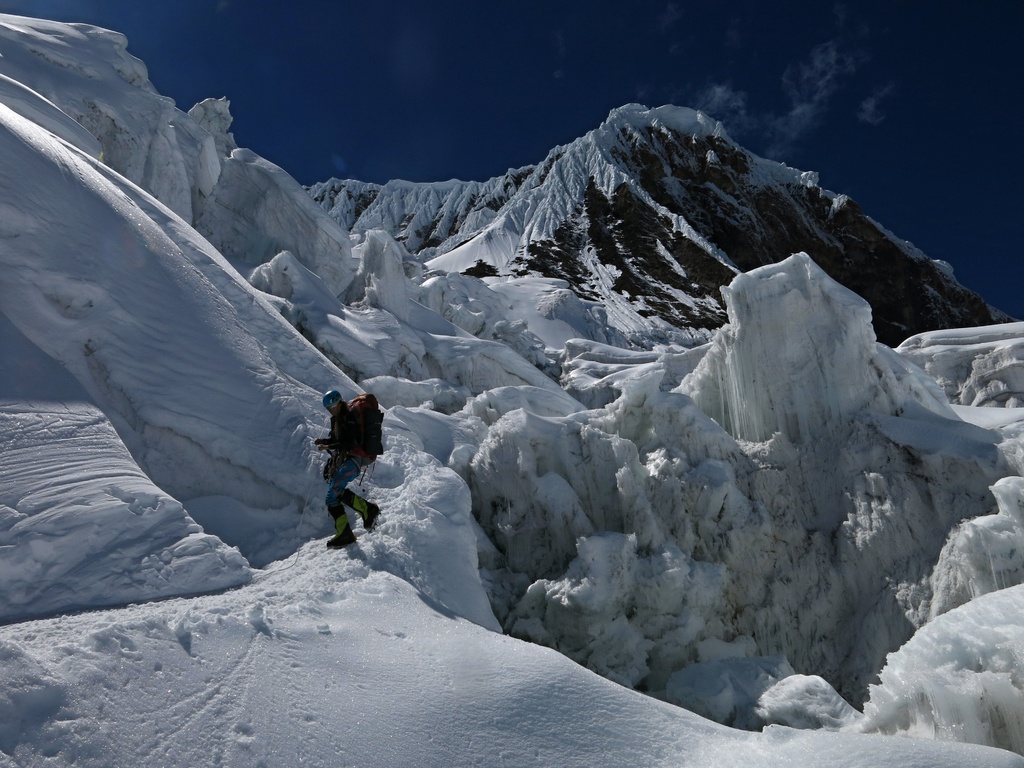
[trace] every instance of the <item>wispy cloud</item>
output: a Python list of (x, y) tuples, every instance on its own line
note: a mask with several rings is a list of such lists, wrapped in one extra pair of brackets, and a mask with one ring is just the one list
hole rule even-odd
[(567, 46), (564, 32), (561, 30), (555, 30), (550, 35), (555, 51), (557, 58), (562, 59), (566, 58), (567, 52)]
[(843, 79), (853, 74), (867, 59), (867, 55), (860, 51), (844, 51), (838, 42), (832, 41), (814, 47), (808, 60), (788, 67), (782, 78), (782, 88), (790, 102), (790, 108), (786, 113), (772, 119), (769, 123), (769, 143), (767, 152), (770, 156), (787, 154), (804, 135), (819, 125), (827, 110), (832, 97), (839, 88)]
[(886, 116), (881, 107), (881, 102), (893, 93), (895, 89), (895, 84), (891, 82), (886, 85), (879, 88), (861, 102), (857, 116), (860, 121), (871, 125), (876, 126), (883, 122)]
[(697, 95), (695, 101), (695, 106), (702, 111), (710, 115), (724, 124), (727, 130), (735, 136), (741, 135), (755, 126), (756, 120), (749, 115), (747, 107), (747, 94), (742, 91), (735, 90), (731, 84), (721, 83), (707, 85), (702, 92)]
[[(694, 105), (722, 122), (733, 138), (759, 133), (764, 147), (762, 151), (769, 157), (782, 158), (791, 153), (803, 137), (819, 125), (829, 109), (833, 96), (867, 59), (867, 54), (860, 50), (846, 50), (839, 41), (831, 41), (814, 47), (807, 58), (786, 68), (781, 80), (781, 89), (789, 105), (785, 112), (755, 114), (749, 110), (747, 93), (734, 87), (731, 83), (709, 83), (694, 98)], [(893, 89), (891, 85), (878, 91), (862, 105), (863, 119), (880, 119), (879, 103)]]
[(668, 3), (660, 15), (658, 21), (658, 28), (661, 33), (666, 33), (682, 18), (683, 14), (677, 3)]
[(837, 88), (840, 80), (843, 76), (852, 74), (866, 59), (866, 54), (857, 51), (847, 52), (840, 49), (840, 44), (834, 40), (814, 47), (808, 61), (789, 66), (783, 76), (783, 89), (796, 106), (804, 104), (818, 105), (824, 104)]

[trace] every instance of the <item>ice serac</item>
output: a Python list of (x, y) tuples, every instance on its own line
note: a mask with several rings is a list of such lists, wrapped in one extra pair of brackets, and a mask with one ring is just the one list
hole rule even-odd
[(553, 149), (540, 164), (512, 170), (487, 182), (391, 183), (381, 186), (335, 179), (313, 186), (309, 192), (345, 227), (357, 233), (380, 227), (388, 231), (431, 267), (481, 276), (542, 276), (566, 281), (578, 296), (607, 306), (609, 325), (639, 348), (672, 341), (688, 345), (703, 341), (726, 320), (720, 289), (735, 275), (802, 251), (811, 253), (826, 273), (870, 302), (877, 338), (890, 346), (927, 329), (989, 324), (1010, 319), (959, 284), (950, 272), (864, 214), (855, 201), (820, 187), (816, 175), (760, 158), (731, 141), (723, 126), (705, 113), (669, 105), (651, 109), (633, 103), (612, 111), (602, 125), (575, 141)]
[(297, 182), (277, 166), (245, 149), (235, 149), (223, 163), (217, 183), (197, 216), (194, 227), (229, 259), (253, 267), (268, 261), (282, 251), (289, 250), (298, 261), (319, 274), (330, 290), (337, 295), (343, 295), (354, 277), (356, 265), (352, 259), (349, 236), (312, 201)]
[(797, 254), (779, 263), (737, 277), (724, 291), (730, 322), (716, 337), (707, 355), (686, 385), (700, 407), (738, 439), (762, 443), (778, 433), (797, 445), (810, 442), (835, 425), (845, 423), (869, 407), (883, 414), (902, 413), (911, 398), (928, 410), (949, 419), (955, 418), (944, 398), (924, 378), (893, 370), (891, 360), (876, 345), (870, 322), (871, 309), (863, 299), (830, 279), (807, 254)]
[[(1008, 467), (998, 449), (999, 434), (959, 420), (933, 382), (873, 339), (867, 303), (826, 276), (805, 254), (738, 276), (726, 291), (730, 319), (681, 388), (742, 444), (756, 466), (749, 475), (736, 477), (742, 494), (767, 513), (772, 533), (747, 552), (722, 552), (737, 580), (767, 575), (764, 604), (738, 605), (738, 623), (760, 642), (786, 653), (798, 671), (823, 675), (849, 696), (853, 679), (860, 688), (884, 657), (883, 647), (896, 648), (927, 620), (931, 594), (929, 579), (950, 533), (960, 521), (990, 514), (996, 505), (988, 488)], [(802, 649), (787, 647), (790, 631), (777, 613), (783, 604), (796, 611), (799, 624), (821, 638)], [(784, 555), (762, 558), (780, 538), (791, 542)]]
[[(208, 496), (226, 496), (273, 519), (273, 510), (302, 506), (313, 461), (306, 420), (315, 413), (312, 397), (304, 399), (294, 377), (301, 376), (319, 389), (330, 382), (342, 385), (345, 377), (318, 356), (305, 354), (301, 337), (197, 234), (164, 206), (116, 173), (35, 124), (0, 105), (0, 210), (4, 213), (0, 229), (0, 310), (27, 339), (68, 371), (109, 420), (139, 466), (169, 496), (182, 502)], [(245, 553), (259, 561), (283, 554), (290, 545), (270, 534)], [(75, 217), (52, 203), (53, 190), (63, 190), (75, 203)], [(160, 496), (146, 490), (158, 504)]]
[(289, 250), (302, 262), (318, 270), (336, 293), (345, 292), (353, 274), (347, 234), (313, 202), (299, 184), (277, 167), (245, 150), (238, 150), (229, 129), (232, 120), (227, 99), (205, 99), (185, 114), (170, 98), (160, 95), (149, 81), (146, 65), (127, 51), (128, 40), (119, 33), (84, 24), (72, 25), (0, 14), (0, 39), (6, 43), (0, 63), (0, 100), (94, 156), (122, 176), (141, 187), (191, 225), (196, 226), (230, 258), (250, 267), (268, 260), (282, 250)]
[(942, 330), (919, 334), (904, 341), (895, 351), (922, 368), (940, 384), (951, 402), (967, 406), (1018, 408), (1024, 407), (1024, 323), (1011, 323), (1006, 325)]
[(877, 685), (871, 685), (870, 697), (864, 709), (865, 717), (850, 729), (971, 743), (984, 743), (1024, 754), (1024, 683), (1019, 672), (1024, 665), (1024, 636), (1019, 625), (1024, 606), (1024, 587), (1018, 586), (982, 596), (928, 623), (906, 645), (888, 658)]
[[(617, 397), (599, 410), (543, 417), (524, 409), (488, 415), (488, 432), (467, 470), (480, 521), (495, 548), (481, 555), (498, 617), (511, 633), (550, 645), (614, 680), (660, 693), (683, 688), (672, 676), (692, 664), (783, 654), (796, 672), (823, 678), (856, 703), (888, 654), (929, 619), (931, 575), (950, 534), (960, 521), (992, 514), (996, 503), (988, 487), (1006, 472), (997, 433), (960, 421), (931, 380), (874, 340), (868, 304), (826, 275), (804, 254), (737, 276), (726, 292), (731, 322), (701, 351), (699, 361), (653, 356), (616, 376)], [(694, 366), (678, 385), (672, 369)], [(606, 371), (617, 357), (606, 350)]]
[(941, 554), (931, 579), (933, 595), (930, 608), (930, 618), (934, 618), (979, 596), (1024, 583), (1024, 477), (1003, 477), (991, 487), (998, 504), (998, 513), (964, 521), (950, 536)]
[[(538, 351), (543, 343), (520, 325), (503, 320), (495, 297), (477, 280), (441, 278), (421, 287), (405, 276), (403, 264), (404, 249), (383, 231), (371, 232), (352, 250), (359, 267), (343, 297), (354, 303), (345, 304), (320, 276), (300, 264), (290, 252), (283, 252), (256, 268), (250, 278), (254, 286), (273, 296), (282, 314), (329, 359), (357, 380), (386, 376), (416, 380), (439, 379), (475, 395), (492, 388), (516, 384), (558, 391), (558, 386), (537, 367), (547, 362)], [(461, 328), (459, 323), (479, 334), (480, 338)], [(454, 300), (457, 293), (463, 293), (462, 300)]]
[(188, 113), (190, 117), (213, 137), (217, 151), (219, 157), (228, 157), (237, 146), (233, 135), (229, 130), (233, 121), (230, 111), (230, 102), (225, 98), (220, 99), (208, 98), (193, 106)]
[(6, 43), (0, 63), (0, 72), (40, 94), (85, 128), (101, 146), (103, 162), (150, 193), (189, 222), (197, 206), (216, 180), (217, 156), (214, 139), (185, 114), (175, 108), (173, 100), (159, 94), (149, 81), (146, 65), (127, 51), (127, 39), (120, 33), (84, 24), (73, 25), (4, 15), (0, 17), (0, 38)]

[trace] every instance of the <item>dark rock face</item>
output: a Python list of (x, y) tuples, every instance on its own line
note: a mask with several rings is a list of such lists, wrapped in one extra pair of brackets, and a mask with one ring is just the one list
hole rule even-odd
[[(717, 245), (744, 272), (794, 252), (805, 251), (832, 277), (861, 296), (872, 306), (876, 336), (882, 342), (894, 347), (909, 336), (932, 329), (993, 324), (1007, 319), (906, 243), (897, 240), (869, 218), (853, 200), (828, 197), (819, 187), (793, 184), (763, 186), (751, 183), (749, 155), (723, 139), (686, 137), (661, 150), (674, 159), (670, 173), (658, 178), (653, 173), (640, 176), (645, 189), (661, 204), (685, 217), (703, 237)], [(709, 156), (713, 152), (719, 163), (701, 165), (696, 159)]]
[[(926, 330), (991, 324), (1010, 320), (907, 242), (898, 239), (864, 214), (855, 201), (821, 190), (814, 176), (751, 155), (717, 130), (706, 130), (707, 116), (676, 108), (649, 111), (635, 105), (616, 110), (602, 126), (570, 145), (555, 149), (541, 165), (515, 170), (488, 182), (392, 183), (382, 186), (335, 180), (311, 188), (311, 195), (351, 230), (384, 228), (425, 261), (484, 239), (500, 226), (509, 249), (497, 260), (491, 251), (461, 269), (473, 275), (537, 275), (564, 279), (581, 298), (628, 307), (636, 316), (706, 333), (727, 321), (720, 290), (735, 274), (783, 259), (804, 250), (832, 277), (864, 298), (871, 305), (877, 339), (891, 346)], [(678, 113), (698, 116), (702, 123), (671, 120)]]
[[(538, 274), (566, 279), (583, 298), (604, 300), (579, 255), (589, 246), (600, 263), (619, 272), (610, 289), (624, 296), (644, 298), (636, 312), (644, 317), (656, 315), (676, 326), (713, 330), (726, 321), (718, 288), (730, 282), (735, 273), (682, 234), (673, 230), (672, 221), (638, 199), (628, 184), (621, 184), (609, 198), (590, 178), (587, 186), (584, 204), (578, 215), (558, 228), (553, 239), (533, 241), (528, 245), (528, 256), (516, 262), (516, 274)], [(711, 298), (699, 310), (679, 300), (673, 291), (697, 298)]]

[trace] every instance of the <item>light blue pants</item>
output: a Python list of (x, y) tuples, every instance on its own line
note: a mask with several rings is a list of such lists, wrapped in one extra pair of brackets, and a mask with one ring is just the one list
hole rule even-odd
[(328, 507), (342, 504), (342, 495), (349, 483), (358, 477), (364, 464), (362, 460), (356, 457), (350, 457), (341, 462), (330, 478), (325, 502)]

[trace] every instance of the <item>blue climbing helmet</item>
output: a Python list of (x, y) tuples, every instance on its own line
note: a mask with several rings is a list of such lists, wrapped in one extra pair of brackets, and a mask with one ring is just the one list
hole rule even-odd
[(323, 395), (322, 401), (325, 408), (330, 409), (342, 400), (341, 394), (335, 390), (330, 390)]

